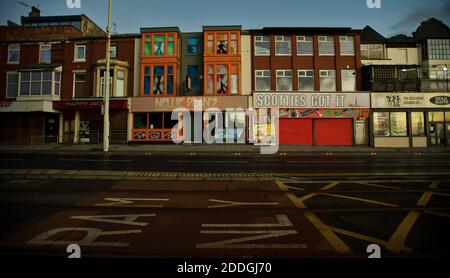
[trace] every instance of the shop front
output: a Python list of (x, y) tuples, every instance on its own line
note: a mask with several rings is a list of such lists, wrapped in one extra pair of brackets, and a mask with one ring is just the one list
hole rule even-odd
[[(227, 143), (237, 143), (245, 140), (246, 132), (245, 126), (246, 118), (245, 111), (248, 106), (248, 97), (242, 96), (199, 96), (197, 97), (136, 97), (131, 99), (131, 123), (129, 124), (130, 134), (129, 141), (134, 142), (157, 142), (155, 143), (171, 142), (175, 139), (181, 139), (186, 143), (203, 143), (203, 129), (207, 127), (213, 121), (221, 121), (220, 125), (224, 129), (213, 129), (212, 134), (218, 141), (222, 140)], [(171, 116), (173, 111), (179, 108), (189, 110), (190, 119), (184, 118), (180, 113), (177, 120), (173, 120)], [(186, 125), (190, 125), (192, 132), (188, 133), (182, 130)], [(172, 130), (177, 123), (179, 128), (175, 134)], [(200, 119), (200, 126), (196, 125), (195, 119)], [(206, 109), (217, 109), (212, 112), (207, 112)], [(190, 124), (185, 122), (190, 120)]]
[[(103, 134), (103, 101), (100, 99), (93, 100), (86, 100), (57, 101), (53, 103), (53, 108), (61, 112), (59, 122), (59, 131), (60, 143), (69, 144), (98, 144), (102, 142)], [(111, 134), (110, 139), (113, 144), (127, 143), (128, 99), (121, 99), (119, 100), (110, 100), (110, 126)]]
[[(253, 106), (257, 111), (264, 108), (269, 110), (275, 108), (279, 108), (279, 143), (283, 145), (344, 145), (348, 146), (357, 145), (368, 145), (368, 122), (370, 103), (370, 97), (368, 93), (359, 92), (357, 93), (296, 93), (268, 92), (255, 92), (253, 95)], [(256, 143), (259, 135), (255, 134)], [(252, 130), (258, 131), (258, 127)]]
[(450, 93), (372, 93), (372, 121), (371, 140), (374, 147), (450, 147)]

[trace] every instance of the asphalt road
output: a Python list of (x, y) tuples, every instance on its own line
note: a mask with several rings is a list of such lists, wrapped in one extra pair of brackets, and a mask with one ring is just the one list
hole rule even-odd
[(313, 155), (297, 155), (293, 154), (283, 155), (271, 155), (243, 154), (239, 155), (227, 154), (189, 155), (173, 154), (168, 156), (156, 155), (111, 155), (93, 154), (87, 155), (81, 154), (37, 153), (0, 153), (0, 169), (65, 169), (98, 170), (143, 171), (172, 172), (205, 172), (262, 173), (290, 173), (297, 174), (320, 173), (353, 173), (357, 172), (417, 173), (450, 172), (450, 154), (444, 153), (433, 153), (421, 155), (409, 154), (381, 154), (377, 156), (344, 154), (331, 156), (319, 154)]
[(322, 257), (368, 257), (367, 246), (373, 243), (380, 245), (381, 257), (448, 257), (450, 242), (450, 177), (417, 176), (411, 177), (393, 176), (377, 177), (339, 177), (303, 178), (286, 175), (267, 182), (183, 181), (46, 180), (2, 180), (0, 187), (0, 216), (2, 220), (0, 231), (0, 254), (20, 254), (47, 255), (64, 258), (68, 256), (65, 248), (72, 243), (80, 244), (82, 257), (188, 257), (193, 258)]

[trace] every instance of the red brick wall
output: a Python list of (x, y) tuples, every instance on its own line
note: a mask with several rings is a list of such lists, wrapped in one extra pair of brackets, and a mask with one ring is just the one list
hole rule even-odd
[(319, 70), (336, 70), (336, 90), (341, 91), (341, 70), (346, 70), (348, 64), (349, 70), (356, 69), (357, 75), (356, 81), (358, 90), (362, 90), (362, 77), (360, 57), (360, 38), (359, 34), (352, 34), (355, 38), (355, 56), (341, 56), (340, 52), (339, 35), (347, 35), (345, 34), (335, 34), (335, 56), (319, 56), (318, 51), (318, 38), (319, 34), (314, 34), (313, 37), (314, 56), (297, 56), (296, 34), (292, 35), (291, 40), (292, 56), (275, 56), (275, 36), (279, 34), (272, 34), (270, 37), (271, 56), (254, 56), (254, 36), (252, 36), (252, 90), (254, 90), (254, 70), (271, 70), (271, 76), (272, 90), (276, 91), (276, 70), (287, 69), (291, 69), (293, 73), (293, 91), (298, 90), (297, 73), (299, 69), (314, 69), (315, 79), (315, 90), (319, 91), (320, 78)]

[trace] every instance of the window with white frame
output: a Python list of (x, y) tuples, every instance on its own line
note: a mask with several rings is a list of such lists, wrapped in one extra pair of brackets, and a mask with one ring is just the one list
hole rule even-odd
[(118, 55), (117, 57), (118, 54), (117, 53), (117, 47), (118, 49), (117, 45), (111, 45), (110, 48), (110, 58), (113, 59), (117, 59)]
[(269, 56), (270, 54), (270, 36), (255, 36), (254, 39), (254, 55), (257, 56)]
[[(48, 96), (52, 95), (52, 90), (54, 95), (59, 95), (60, 78), (60, 74), (56, 74), (55, 72), (43, 71), (34, 71), (30, 72), (20, 72), (20, 96)], [(58, 89), (55, 87), (58, 86)]]
[(307, 56), (313, 55), (313, 36), (297, 36), (297, 55), (309, 55)]
[(346, 55), (348, 56), (355, 55), (354, 37), (352, 36), (340, 36), (340, 54), (344, 56)]
[(7, 81), (6, 79), (7, 84), (6, 88), (7, 88), (6, 94), (6, 98), (16, 98), (18, 94), (19, 76), (19, 74), (15, 72), (13, 73), (7, 73)]
[(315, 86), (314, 81), (314, 70), (298, 70), (298, 90), (301, 91), (314, 91)]
[(74, 54), (75, 59), (73, 60), (78, 61), (86, 61), (86, 45), (84, 44), (76, 44), (75, 47), (75, 56)]
[(39, 62), (42, 63), (51, 63), (51, 44), (41, 44), (40, 47)]
[(356, 71), (354, 70), (342, 70), (341, 73), (342, 91), (349, 92), (357, 91), (356, 90)]
[(279, 91), (292, 91), (292, 70), (277, 70), (276, 73), (276, 89)]
[(335, 70), (320, 70), (320, 91), (336, 91), (336, 75)]
[(276, 36), (275, 39), (275, 51), (276, 55), (291, 55), (292, 51), (291, 50), (291, 36)]
[(11, 44), (9, 45), (8, 46), (8, 64), (18, 64), (20, 61), (20, 45), (18, 44)]
[(271, 71), (269, 70), (256, 70), (255, 73), (255, 90), (258, 91), (270, 91), (271, 89)]
[(327, 56), (325, 55), (331, 56), (335, 55), (334, 38), (333, 36), (319, 36), (318, 39), (319, 51), (319, 55), (322, 55)]

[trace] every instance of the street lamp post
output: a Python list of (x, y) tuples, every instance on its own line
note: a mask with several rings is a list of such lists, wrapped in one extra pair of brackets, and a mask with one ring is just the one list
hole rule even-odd
[(110, 74), (109, 70), (110, 68), (110, 41), (111, 37), (110, 28), (111, 24), (112, 4), (112, 0), (107, 0), (109, 1), (108, 14), (107, 36), (106, 55), (106, 64), (104, 85), (105, 91), (103, 92), (104, 108), (104, 118), (103, 141), (103, 151), (108, 153), (109, 149), (109, 145), (110, 141), (109, 137), (110, 131), (109, 108), (109, 100), (110, 82), (109, 84)]

